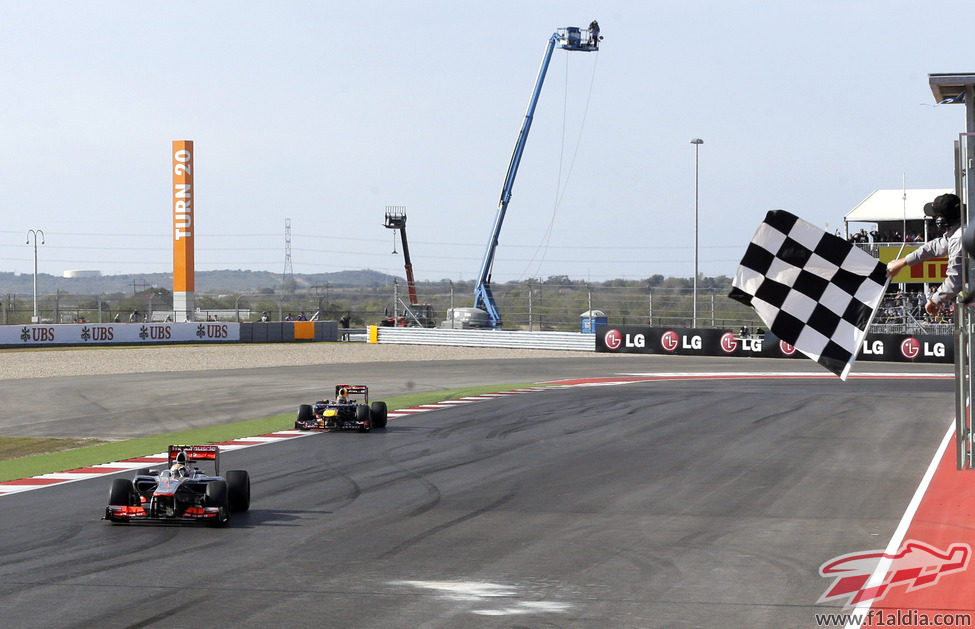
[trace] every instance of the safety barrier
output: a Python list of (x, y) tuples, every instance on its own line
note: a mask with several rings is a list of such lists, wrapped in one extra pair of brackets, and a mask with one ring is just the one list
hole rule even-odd
[[(339, 328), (336, 321), (311, 322), (225, 323), (221, 322), (86, 324), (33, 324), (0, 326), (0, 347), (80, 346), (103, 345), (145, 345), (226, 342), (254, 343), (364, 341), (371, 343), (588, 351), (592, 352), (772, 357), (787, 358), (802, 356), (794, 348), (770, 335), (745, 335), (725, 330), (596, 325), (596, 334), (536, 331), (383, 327), (371, 326), (365, 329)], [(949, 363), (954, 362), (954, 337), (949, 335), (868, 334), (859, 356), (860, 360)]]
[(199, 322), (172, 323), (42, 324), (0, 325), (0, 347), (84, 346), (105, 345), (145, 345), (226, 342), (260, 343), (308, 341), (338, 341), (338, 323), (333, 321), (320, 322), (271, 322), (267, 323)]
[(391, 343), (425, 345), (445, 345), (456, 346), (591, 351), (595, 351), (595, 335), (570, 332), (525, 331), (427, 328), (405, 328), (374, 326), (369, 326), (366, 339), (371, 343)]
[(138, 345), (219, 342), (235, 342), (239, 340), (241, 324), (230, 322), (198, 322), (194, 323), (119, 323), (97, 324), (82, 323), (76, 324), (32, 324), (0, 326), (0, 347), (82, 346), (89, 345)]
[(265, 322), (241, 323), (240, 342), (264, 343), (302, 341), (338, 341), (338, 324), (334, 321), (320, 321), (316, 322), (304, 321), (279, 321), (277, 322)]
[[(805, 356), (793, 347), (769, 333), (744, 335), (724, 330), (676, 328), (653, 328), (646, 326), (599, 326), (596, 331), (596, 352), (717, 356), (742, 356), (777, 358), (797, 358)], [(860, 350), (858, 360), (927, 363), (952, 363), (954, 359), (954, 338), (947, 335), (928, 335), (916, 337), (902, 334), (868, 334)]]

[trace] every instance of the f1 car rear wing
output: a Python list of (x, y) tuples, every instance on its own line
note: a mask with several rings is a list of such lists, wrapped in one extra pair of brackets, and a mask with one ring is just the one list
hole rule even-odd
[(219, 475), (219, 446), (215, 445), (170, 445), (168, 448), (168, 465), (170, 466), (174, 463), (179, 452), (184, 452), (186, 457), (186, 464), (202, 461), (213, 461), (216, 475)]

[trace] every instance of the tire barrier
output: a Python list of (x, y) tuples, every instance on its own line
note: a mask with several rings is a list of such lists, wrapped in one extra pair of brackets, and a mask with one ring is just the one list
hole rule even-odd
[(338, 340), (338, 323), (334, 321), (318, 321), (314, 322), (300, 321), (283, 321), (281, 322), (268, 322), (240, 323), (240, 342), (265, 343), (315, 341), (321, 342)]
[[(660, 328), (645, 326), (615, 326), (601, 325), (596, 328), (596, 352), (721, 356), (787, 358), (806, 357), (792, 346), (778, 339), (772, 333), (756, 334), (743, 334), (726, 330), (677, 328)], [(858, 360), (895, 362), (954, 363), (954, 336), (943, 335), (868, 334), (860, 350)]]

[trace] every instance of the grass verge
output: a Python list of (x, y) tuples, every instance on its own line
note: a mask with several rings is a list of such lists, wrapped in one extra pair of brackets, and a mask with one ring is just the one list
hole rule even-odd
[[(7, 481), (163, 452), (172, 443), (201, 444), (218, 442), (292, 428), (294, 420), (294, 412), (281, 415), (203, 428), (139, 438), (125, 441), (84, 445), (88, 441), (80, 439), (54, 439), (0, 438), (0, 481)], [(512, 384), (471, 387), (405, 395), (385, 400), (390, 410), (412, 407), (475, 395), (538, 385), (532, 384)]]

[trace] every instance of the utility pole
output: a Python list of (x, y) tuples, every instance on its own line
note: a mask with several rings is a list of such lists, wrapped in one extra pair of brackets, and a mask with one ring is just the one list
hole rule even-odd
[(285, 258), (283, 276), (283, 284), (286, 289), (293, 290), (294, 286), (291, 246), (291, 218), (285, 218)]
[(37, 251), (37, 238), (39, 234), (41, 239), (41, 244), (44, 244), (44, 234), (42, 230), (36, 230), (32, 229), (27, 231), (27, 243), (29, 246), (32, 235), (34, 240), (34, 262), (33, 285), (33, 310), (32, 323), (39, 323), (37, 291), (38, 260)]
[(695, 199), (694, 222), (694, 267), (693, 290), (693, 316), (692, 328), (697, 328), (697, 295), (698, 273), (698, 243), (699, 239), (698, 235), (699, 213), (698, 209), (699, 193), (699, 179), (698, 175), (699, 171), (699, 148), (703, 141), (701, 138), (694, 138), (689, 142), (695, 145)]

